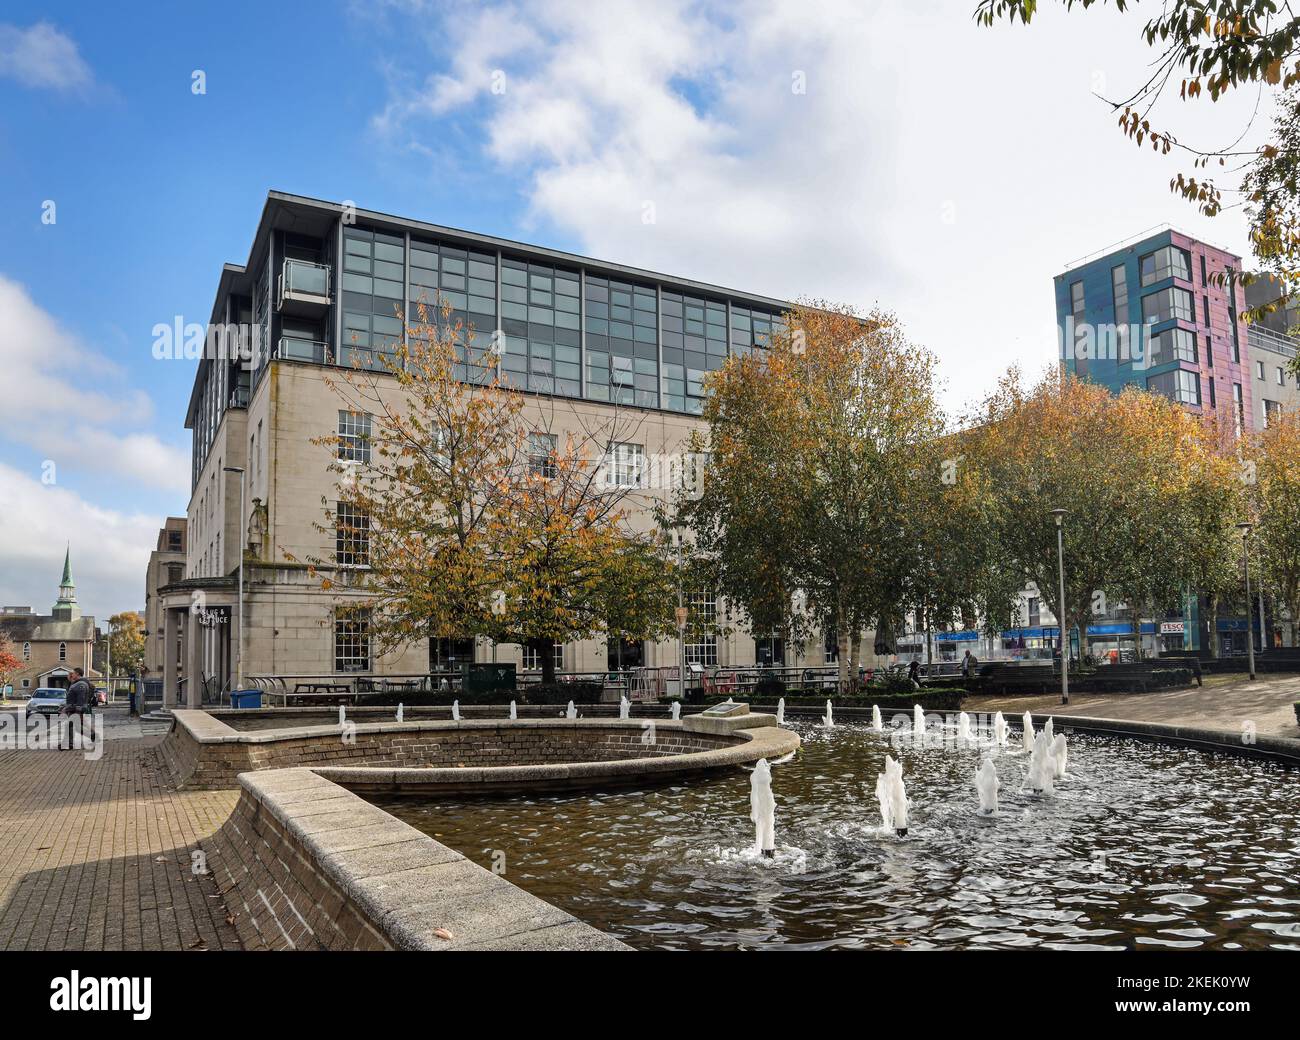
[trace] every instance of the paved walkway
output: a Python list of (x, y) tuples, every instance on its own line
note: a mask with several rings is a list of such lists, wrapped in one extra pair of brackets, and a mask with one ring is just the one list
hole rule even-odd
[(237, 798), (234, 791), (183, 792), (169, 788), (155, 750), (160, 737), (127, 737), (125, 727), (111, 733), (97, 762), (73, 751), (0, 750), (0, 950), (196, 950), (241, 948), (212, 876), (193, 874), (191, 853), (229, 817)]
[(1262, 677), (1253, 683), (1243, 677), (1221, 682), (1222, 677), (1207, 677), (1207, 686), (1187, 689), (1125, 694), (1072, 694), (1069, 707), (1060, 705), (1059, 694), (1026, 697), (986, 696), (967, 698), (962, 706), (968, 711), (981, 712), (1001, 711), (1019, 715), (1026, 710), (1063, 717), (1073, 716), (1120, 719), (1240, 732), (1246, 722), (1254, 722), (1258, 734), (1300, 738), (1300, 729), (1292, 706), (1300, 697), (1300, 676)]

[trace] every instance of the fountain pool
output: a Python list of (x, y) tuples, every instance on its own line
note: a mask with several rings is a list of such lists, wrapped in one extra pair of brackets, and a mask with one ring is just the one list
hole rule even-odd
[[(798, 756), (770, 771), (778, 826), (773, 859), (760, 856), (750, 815), (751, 775), (740, 769), (670, 786), (502, 799), (414, 799), (370, 795), (370, 800), (486, 867), (504, 855), (505, 878), (635, 947), (673, 949), (760, 947), (813, 948), (1300, 948), (1300, 771), (1279, 764), (1076, 731), (1069, 738), (1069, 771), (1048, 798), (1023, 790), (1029, 758), (1018, 748), (995, 748), (989, 736), (966, 747), (918, 748), (852, 721), (827, 729), (810, 721), (791, 724), (805, 742)], [(889, 753), (901, 763), (911, 805), (908, 838), (899, 838), (882, 828), (875, 784)], [(1002, 785), (998, 815), (982, 817), (971, 779), (983, 756), (992, 755)]]

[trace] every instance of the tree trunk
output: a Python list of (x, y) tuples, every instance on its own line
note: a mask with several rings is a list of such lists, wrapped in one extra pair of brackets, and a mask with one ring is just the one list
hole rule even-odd
[(861, 632), (855, 631), (850, 638), (850, 682), (856, 685), (859, 674), (861, 653)]
[(843, 611), (837, 609), (836, 617), (837, 661), (838, 687), (841, 692), (846, 692), (847, 686), (849, 659), (849, 634)]

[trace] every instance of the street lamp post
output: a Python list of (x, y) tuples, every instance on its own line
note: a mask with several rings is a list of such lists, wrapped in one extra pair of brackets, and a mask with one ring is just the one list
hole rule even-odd
[(244, 550), (246, 525), (244, 520), (246, 473), (243, 467), (223, 467), (224, 472), (240, 474), (240, 502), (237, 520), (237, 529), (239, 553), (238, 602), (238, 630), (236, 650), (236, 662), (234, 690), (242, 689), (243, 684), (242, 659), (242, 648), (244, 640)]
[(1058, 545), (1059, 608), (1058, 626), (1060, 634), (1061, 654), (1061, 704), (1069, 705), (1068, 667), (1069, 649), (1069, 639), (1066, 627), (1066, 608), (1063, 557), (1063, 518), (1066, 513), (1066, 509), (1058, 508), (1050, 511), (1055, 521)]
[(684, 641), (686, 625), (688, 614), (684, 601), (682, 578), (682, 552), (684, 537), (684, 531), (677, 531), (677, 592), (678, 604), (675, 617), (677, 625), (679, 640), (678, 655), (680, 692), (681, 702), (685, 704), (687, 695), (686, 674), (686, 658)]
[(1256, 679), (1254, 648), (1253, 625), (1249, 568), (1249, 562), (1248, 539), (1253, 525), (1247, 522), (1243, 522), (1236, 525), (1242, 533), (1243, 559), (1245, 578), (1245, 596), (1247, 623), (1247, 641), (1249, 678), (1252, 682)]

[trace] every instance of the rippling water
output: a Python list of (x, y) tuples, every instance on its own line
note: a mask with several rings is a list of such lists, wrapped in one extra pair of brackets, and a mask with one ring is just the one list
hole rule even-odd
[(846, 724), (829, 731), (799, 723), (804, 745), (795, 760), (773, 768), (778, 850), (774, 861), (757, 857), (749, 815), (749, 777), (740, 770), (676, 786), (497, 800), (376, 799), (384, 808), (486, 867), (503, 852), (507, 879), (636, 947), (670, 949), (722, 947), (849, 948), (1300, 948), (1300, 772), (1270, 763), (1081, 733), (1070, 734), (1068, 775), (1049, 799), (1019, 791), (1028, 759), (1015, 748), (995, 752), (1002, 802), (997, 817), (980, 817), (972, 777), (988, 748), (914, 747), (906, 737), (897, 743), (913, 813), (907, 838), (882, 833), (874, 786), (890, 744), (864, 725)]

